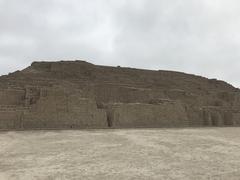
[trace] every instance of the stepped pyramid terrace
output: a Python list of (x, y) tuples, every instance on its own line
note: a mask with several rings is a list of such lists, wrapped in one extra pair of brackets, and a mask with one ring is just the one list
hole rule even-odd
[(0, 77), (0, 130), (11, 129), (19, 130), (28, 129), (73, 129), (96, 128), (126, 128), (177, 127), (240, 126), (240, 90), (225, 82), (214, 79), (209, 79), (202, 77), (179, 72), (167, 71), (161, 70), (157, 71), (119, 67), (112, 67), (95, 65), (84, 61), (61, 61), (57, 62), (33, 62), (32, 65), (21, 71), (19, 71)]

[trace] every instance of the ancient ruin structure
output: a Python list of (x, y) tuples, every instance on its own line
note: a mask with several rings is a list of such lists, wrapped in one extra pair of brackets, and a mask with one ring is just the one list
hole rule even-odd
[(0, 77), (0, 129), (45, 129), (84, 128), (116, 128), (149, 127), (185, 127), (208, 126), (236, 126), (240, 125), (240, 90), (224, 82), (213, 79), (209, 79), (198, 76), (178, 72), (164, 71), (154, 71), (117, 67), (98, 66), (82, 61), (62, 61), (60, 62), (35, 62), (29, 67), (22, 71), (18, 71), (8, 75)]

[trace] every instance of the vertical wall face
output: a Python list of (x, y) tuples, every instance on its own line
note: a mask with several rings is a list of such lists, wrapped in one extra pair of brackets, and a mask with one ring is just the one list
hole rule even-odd
[(51, 90), (47, 92), (48, 95), (44, 97), (40, 97), (40, 98), (36, 104), (32, 106), (31, 110), (25, 114), (23, 123), (25, 129), (38, 128), (81, 128), (106, 128), (107, 126), (106, 115), (105, 111), (98, 109), (95, 102), (91, 99), (81, 98), (81, 94), (66, 94), (62, 91)]
[[(98, 109), (96, 103), (93, 99), (85, 98), (82, 97), (81, 94), (74, 94), (65, 92), (63, 89), (50, 88), (30, 87), (29, 86), (24, 89), (26, 90), (18, 91), (6, 91), (2, 92), (0, 110), (0, 129), (46, 129), (50, 128), (55, 129), (68, 128), (66, 129), (75, 128), (107, 128), (107, 119), (105, 110)], [(8, 97), (11, 100), (7, 101)]]
[(19, 129), (21, 128), (21, 124), (22, 122), (21, 123), (22, 118), (21, 120), (22, 113), (20, 112), (9, 111), (7, 110), (5, 111), (1, 110), (0, 113), (0, 129)]
[(22, 115), (23, 111), (22, 110), (24, 105), (25, 91), (20, 89), (12, 89), (8, 88), (10, 89), (0, 89), (0, 129), (19, 129), (21, 126)]
[(175, 103), (171, 102), (173, 103), (165, 103), (157, 105), (143, 104), (116, 104), (111, 107), (110, 116), (111, 123), (113, 127), (180, 127), (189, 126), (189, 124), (187, 116), (185, 109), (183, 105), (179, 103)]
[(25, 96), (25, 92), (24, 90), (8, 89), (0, 89), (0, 106), (3, 105), (12, 105), (14, 106), (19, 105), (23, 105)]
[(232, 118), (233, 118), (233, 122), (234, 124), (232, 125), (240, 126), (240, 112), (236, 113), (233, 113)]
[(151, 89), (143, 88), (130, 87), (126, 85), (108, 84), (100, 84), (102, 85), (98, 85), (94, 86), (94, 92), (96, 97), (96, 101), (101, 102), (108, 103), (112, 103), (116, 102), (117, 103), (134, 103), (138, 102), (139, 103), (147, 103), (151, 97), (152, 92)]
[(235, 114), (234, 112), (230, 110), (226, 110), (217, 108), (210, 107), (208, 108), (204, 108), (202, 112), (203, 112), (203, 116), (202, 118), (204, 121), (204, 126), (233, 126), (237, 124), (237, 118), (233, 115)]

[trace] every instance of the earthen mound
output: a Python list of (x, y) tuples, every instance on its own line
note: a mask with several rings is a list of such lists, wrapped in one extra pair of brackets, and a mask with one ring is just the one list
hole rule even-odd
[(29, 68), (0, 77), (0, 129), (52, 129), (75, 128), (124, 128), (147, 127), (192, 127), (215, 126), (236, 126), (240, 125), (240, 90), (222, 81), (202, 77), (178, 72), (166, 71), (155, 71), (116, 67), (99, 66), (88, 63), (84, 61), (62, 61), (60, 62), (34, 62)]

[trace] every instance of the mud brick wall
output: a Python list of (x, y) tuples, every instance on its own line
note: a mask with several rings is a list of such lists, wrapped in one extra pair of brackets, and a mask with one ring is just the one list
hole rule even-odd
[(22, 120), (23, 116), (22, 112), (16, 111), (2, 110), (0, 107), (0, 129), (21, 129), (22, 125)]
[(9, 89), (0, 89), (0, 105), (20, 105), (24, 104), (25, 92), (25, 90)]
[(183, 105), (179, 103), (164, 103), (157, 105), (135, 103), (131, 104), (116, 104), (112, 106), (111, 105), (110, 117), (109, 121), (111, 121), (112, 127), (180, 127), (189, 126), (189, 123), (185, 109)]
[(62, 61), (58, 62), (35, 62), (24, 70), (8, 74), (10, 75), (0, 77), (0, 129), (57, 129), (92, 128), (157, 127), (194, 127), (223, 126), (240, 126), (240, 90), (225, 82), (214, 79), (209, 79), (202, 77), (179, 72), (167, 71), (160, 70), (156, 71), (117, 67), (98, 66), (84, 61)]
[(106, 112), (100, 109), (97, 109), (96, 103), (90, 99), (81, 98), (80, 95), (71, 95), (65, 94), (61, 91), (55, 92), (52, 91), (47, 93), (48, 95), (44, 97), (40, 97), (37, 103), (33, 106), (29, 112), (25, 114), (23, 123), (25, 129), (37, 128), (94, 128), (103, 128), (107, 127), (106, 116)]

